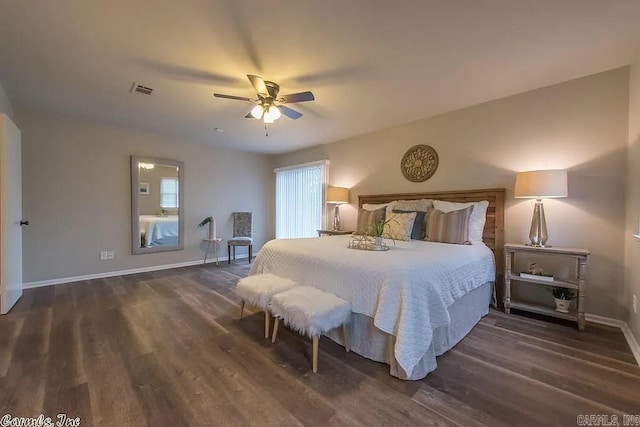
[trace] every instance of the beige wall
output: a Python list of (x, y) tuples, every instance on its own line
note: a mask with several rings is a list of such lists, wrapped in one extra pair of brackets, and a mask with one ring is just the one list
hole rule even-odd
[(0, 83), (0, 113), (4, 113), (8, 115), (9, 117), (13, 119), (13, 108), (11, 103), (9, 99), (4, 90), (3, 86)]
[[(160, 205), (160, 183), (162, 178), (174, 178), (178, 177), (178, 169), (174, 166), (157, 165), (151, 170), (141, 169), (139, 171), (140, 176), (139, 181), (149, 183), (149, 194), (138, 194), (139, 206), (139, 211), (140, 215), (154, 215), (158, 214), (161, 208)], [(177, 213), (177, 209), (167, 209), (168, 213), (173, 214)]]
[[(629, 144), (628, 159), (627, 194), (627, 212), (626, 245), (626, 279), (629, 290), (629, 301), (635, 294), (640, 300), (640, 239), (634, 237), (633, 234), (640, 234), (639, 228), (640, 222), (640, 57), (637, 62), (631, 66), (629, 112), (629, 131), (628, 140)], [(640, 315), (629, 309), (628, 324), (636, 338), (640, 343)]]
[[(330, 159), (330, 185), (350, 187), (352, 205), (340, 207), (343, 221), (349, 228), (355, 226), (357, 194), (430, 191), (499, 187), (507, 188), (506, 237), (507, 242), (526, 242), (533, 209), (533, 200), (513, 199), (514, 178), (517, 171), (550, 168), (565, 168), (569, 170), (569, 197), (565, 199), (547, 200), (545, 206), (551, 245), (585, 247), (592, 252), (588, 270), (589, 278), (588, 312), (626, 320), (628, 295), (623, 276), (628, 108), (629, 68), (622, 68), (464, 109), (381, 131), (276, 157), (273, 165), (277, 167), (321, 159)], [(437, 150), (440, 158), (439, 170), (426, 183), (412, 183), (404, 179), (400, 171), (399, 163), (404, 151), (416, 144), (429, 144)]]
[[(23, 213), (32, 223), (24, 229), (23, 269), (25, 282), (30, 282), (190, 261), (202, 259), (204, 251), (201, 241), (207, 231), (196, 227), (202, 219), (210, 214), (217, 219), (219, 235), (227, 239), (232, 233), (231, 212), (236, 211), (254, 211), (254, 236), (257, 248), (274, 235), (272, 205), (274, 191), (271, 161), (267, 156), (213, 148), (149, 134), (140, 133), (77, 119), (17, 108), (15, 112), (16, 122), (22, 132), (23, 156)], [(131, 255), (130, 220), (130, 154), (182, 160), (185, 166), (184, 194), (185, 198), (185, 249), (181, 251), (139, 255)], [(115, 250), (115, 260), (100, 261), (98, 253), (103, 250)]]

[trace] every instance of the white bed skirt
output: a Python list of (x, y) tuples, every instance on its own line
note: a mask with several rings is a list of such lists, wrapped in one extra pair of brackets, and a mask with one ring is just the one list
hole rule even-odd
[[(486, 283), (458, 299), (448, 309), (451, 322), (448, 326), (435, 329), (433, 341), (427, 352), (409, 375), (398, 365), (394, 356), (395, 337), (376, 328), (372, 318), (362, 314), (352, 313), (351, 321), (348, 326), (350, 346), (351, 350), (369, 359), (388, 364), (390, 368), (390, 374), (404, 380), (420, 380), (437, 367), (436, 356), (440, 356), (450, 349), (467, 335), (480, 319), (488, 314), (492, 293), (492, 283)], [(336, 329), (326, 335), (340, 345), (344, 345), (342, 340), (340, 331)]]

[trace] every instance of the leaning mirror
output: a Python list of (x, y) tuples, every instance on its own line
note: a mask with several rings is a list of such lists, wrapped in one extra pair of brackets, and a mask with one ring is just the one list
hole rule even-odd
[(182, 250), (184, 246), (183, 232), (184, 210), (183, 196), (184, 192), (184, 170), (183, 163), (179, 161), (137, 156), (131, 156), (132, 238), (132, 254), (139, 254), (166, 251)]

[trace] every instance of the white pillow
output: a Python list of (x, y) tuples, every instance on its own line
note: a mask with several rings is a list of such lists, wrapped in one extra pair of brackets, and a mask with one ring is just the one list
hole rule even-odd
[(389, 203), (379, 204), (373, 204), (365, 203), (362, 205), (362, 209), (369, 211), (372, 211), (385, 207), (389, 205)]
[(474, 206), (469, 222), (469, 239), (471, 243), (482, 243), (482, 239), (486, 218), (486, 214), (489, 203), (488, 201), (462, 203), (434, 200), (433, 202), (434, 208), (446, 213), (466, 208), (469, 206)]
[(392, 212), (387, 216), (386, 220), (389, 221), (385, 227), (385, 237), (397, 240), (407, 241), (411, 240), (411, 235), (415, 219), (417, 214), (415, 212), (407, 213), (396, 213)]

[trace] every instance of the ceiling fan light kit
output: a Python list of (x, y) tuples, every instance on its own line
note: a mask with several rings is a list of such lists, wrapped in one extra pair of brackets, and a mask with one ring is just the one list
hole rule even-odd
[(272, 120), (274, 121), (279, 119), (282, 115), (278, 107), (274, 105), (270, 105), (266, 110), (264, 114), (265, 118), (267, 117)]
[(250, 113), (253, 118), (257, 119), (261, 119), (263, 115), (264, 111), (264, 109), (262, 105), (258, 104), (253, 107)]
[(283, 105), (286, 103), (296, 103), (300, 102), (313, 101), (315, 98), (312, 92), (308, 91), (285, 95), (278, 98), (280, 87), (278, 84), (270, 81), (265, 81), (262, 77), (253, 75), (247, 75), (257, 94), (257, 99), (214, 93), (214, 97), (251, 102), (258, 102), (244, 118), (262, 119), (265, 124), (270, 124), (284, 115), (294, 120), (300, 118), (303, 114)]

